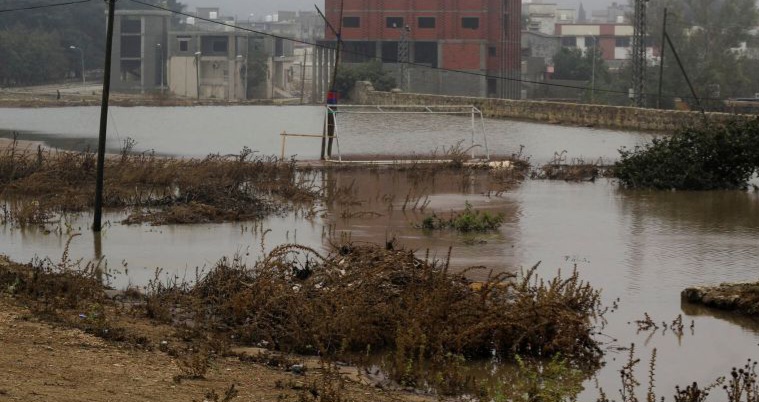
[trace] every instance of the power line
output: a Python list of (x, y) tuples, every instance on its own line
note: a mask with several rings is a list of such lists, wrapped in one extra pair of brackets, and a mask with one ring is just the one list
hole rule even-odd
[[(299, 39), (243, 27), (216, 20), (210, 19), (152, 4), (139, 0), (129, 0), (129, 1), (149, 7), (211, 23), (243, 31), (302, 44), (327, 49), (334, 50), (334, 47), (326, 44), (321, 44)], [(424, 68), (440, 71), (487, 78), (560, 88), (580, 90), (586, 91), (590, 88), (565, 84), (550, 83), (525, 79), (490, 75), (472, 71), (468, 71), (456, 70), (408, 61), (402, 63), (410, 66)], [(400, 62), (391, 58), (379, 57), (375, 55), (351, 50), (343, 49), (342, 52), (363, 57), (370, 60), (377, 60), (383, 62)], [(610, 89), (596, 89), (596, 92), (625, 95), (629, 95), (629, 91), (622, 91)], [(726, 99), (713, 99), (701, 98), (701, 100), (717, 100), (721, 101)], [(689, 99), (692, 97), (686, 96), (678, 96), (681, 98)], [(657, 95), (650, 93), (644, 93), (641, 95)]]
[[(296, 43), (333, 50), (333, 46), (315, 43), (298, 39), (242, 27), (215, 20), (205, 18), (179, 11), (170, 9), (138, 0), (129, 0), (135, 3), (180, 15), (228, 27), (261, 35), (289, 41)], [(564, 84), (560, 84), (509, 77), (496, 76), (470, 71), (465, 71), (450, 69), (407, 61), (401, 63), (407, 65), (441, 71), (500, 80), (531, 84), (559, 88), (582, 90), (587, 90), (586, 87)], [(78, 0), (69, 2), (25, 7), (12, 9), (0, 10), (0, 13), (41, 9), (47, 8), (86, 3), (92, 0)], [(397, 60), (388, 59), (356, 51), (346, 50), (341, 50), (343, 52), (385, 62), (400, 62)], [(597, 92), (613, 94), (627, 95), (629, 92), (609, 89), (596, 89)], [(702, 100), (722, 101), (726, 99), (720, 98), (702, 98)], [(691, 98), (687, 96), (679, 96), (682, 98)], [(642, 95), (652, 95), (647, 92)]]
[(64, 6), (76, 4), (86, 3), (92, 0), (76, 0), (78, 1), (73, 1), (62, 3), (50, 4), (44, 5), (30, 6), (18, 8), (0, 10), (0, 13), (6, 13), (18, 11), (23, 11), (41, 9), (47, 8)]

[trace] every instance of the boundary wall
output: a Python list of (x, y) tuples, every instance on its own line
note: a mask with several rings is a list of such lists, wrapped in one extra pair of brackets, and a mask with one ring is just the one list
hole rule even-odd
[(370, 82), (357, 82), (350, 99), (357, 104), (372, 105), (473, 105), (480, 109), (485, 117), (522, 120), (546, 123), (626, 130), (669, 132), (707, 120), (714, 123), (726, 122), (735, 118), (754, 119), (756, 115), (738, 115), (727, 113), (665, 110), (614, 106), (539, 101), (436, 95), (375, 91)]

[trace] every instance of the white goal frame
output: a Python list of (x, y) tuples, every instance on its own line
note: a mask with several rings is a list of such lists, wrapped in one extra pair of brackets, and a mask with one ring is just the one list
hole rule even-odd
[[(340, 147), (340, 125), (338, 116), (342, 114), (348, 115), (351, 114), (374, 114), (378, 115), (405, 114), (435, 115), (439, 114), (446, 115), (471, 115), (471, 144), (472, 158), (475, 159), (475, 154), (474, 150), (478, 144), (475, 144), (475, 137), (478, 130), (476, 122), (478, 116), (480, 121), (479, 128), (482, 138), (486, 162), (490, 160), (490, 155), (485, 127), (484, 117), (482, 111), (473, 105), (359, 105), (326, 105), (324, 129), (325, 137), (328, 132), (328, 124), (330, 113), (334, 118), (334, 133), (332, 137), (335, 141), (337, 149), (338, 162), (343, 162)], [(326, 160), (336, 162), (331, 159), (331, 155), (326, 155)]]

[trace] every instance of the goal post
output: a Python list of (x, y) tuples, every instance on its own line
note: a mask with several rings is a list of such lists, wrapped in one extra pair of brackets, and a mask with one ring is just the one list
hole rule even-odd
[[(471, 145), (472, 159), (476, 159), (475, 150), (480, 144), (475, 143), (477, 137), (481, 138), (484, 151), (483, 160), (490, 161), (490, 155), (485, 127), (483, 112), (473, 105), (327, 105), (325, 112), (325, 122), (329, 120), (330, 114), (333, 118), (334, 124), (334, 131), (333, 138), (335, 142), (337, 151), (337, 162), (343, 162), (340, 146), (341, 124), (339, 117), (344, 115), (455, 115), (470, 116), (471, 124)], [(326, 160), (333, 161), (331, 152), (326, 155)]]

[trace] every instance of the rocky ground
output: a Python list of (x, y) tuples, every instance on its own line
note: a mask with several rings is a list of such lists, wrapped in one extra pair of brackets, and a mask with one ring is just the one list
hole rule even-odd
[(723, 310), (734, 311), (751, 316), (759, 317), (759, 282), (753, 283), (725, 283), (715, 286), (707, 286), (687, 288), (682, 293), (682, 297), (689, 302), (703, 305)]

